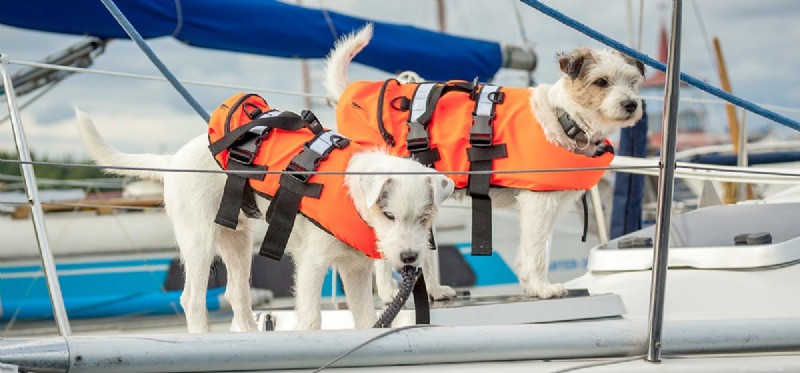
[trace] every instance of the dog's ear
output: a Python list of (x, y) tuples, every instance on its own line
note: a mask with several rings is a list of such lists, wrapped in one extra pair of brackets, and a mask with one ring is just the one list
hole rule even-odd
[(429, 179), (433, 189), (433, 201), (436, 206), (441, 205), (446, 199), (450, 197), (454, 189), (454, 182), (450, 179), (443, 175), (431, 175)]
[(645, 65), (640, 61), (636, 59), (633, 59), (633, 63), (635, 67), (639, 70), (640, 73), (643, 77), (645, 74)]
[(616, 54), (625, 60), (627, 63), (632, 65), (637, 68), (637, 69), (643, 77), (645, 74), (645, 65), (640, 61), (616, 50), (613, 50), (615, 51), (611, 52)]
[(366, 177), (362, 179), (362, 190), (364, 194), (366, 206), (368, 209), (373, 207), (375, 204), (381, 205), (383, 200), (387, 198), (394, 180), (390, 177), (376, 176), (374, 177)]
[(595, 60), (590, 49), (586, 48), (579, 48), (568, 53), (559, 55), (559, 64), (561, 71), (568, 75), (573, 80), (580, 76), (582, 71), (592, 63), (596, 61)]

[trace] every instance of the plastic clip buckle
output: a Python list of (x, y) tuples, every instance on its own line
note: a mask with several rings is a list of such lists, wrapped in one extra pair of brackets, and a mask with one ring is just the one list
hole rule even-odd
[(247, 150), (242, 149), (238, 147), (233, 147), (229, 149), (229, 160), (233, 160), (241, 164), (246, 165), (251, 165), (254, 159), (256, 154)]
[(421, 124), (415, 121), (411, 121), (413, 122), (408, 122), (409, 130), (407, 137), (407, 147), (409, 151), (414, 152), (418, 152), (428, 150), (430, 146), (429, 139), (429, 134)]
[(318, 153), (305, 146), (302, 152), (293, 158), (287, 166), (286, 171), (303, 172), (305, 173), (293, 173), (289, 175), (304, 183), (313, 175), (309, 171), (314, 171), (321, 159)]
[(323, 128), (320, 122), (314, 113), (309, 110), (303, 110), (300, 115), (302, 120), (306, 123), (306, 127), (310, 130), (316, 135), (322, 132)]
[(492, 145), (493, 137), (493, 131), (489, 123), (493, 120), (494, 116), (481, 116), (473, 114), (473, 125), (470, 131), (470, 144), (477, 147), (488, 147)]

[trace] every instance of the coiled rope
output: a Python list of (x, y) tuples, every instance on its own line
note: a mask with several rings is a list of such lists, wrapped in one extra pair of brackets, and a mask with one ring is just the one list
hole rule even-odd
[[(666, 72), (666, 65), (617, 41), (554, 9), (537, 0), (519, 0), (527, 5), (573, 29), (627, 55), (639, 60), (645, 64), (662, 72)], [(715, 87), (685, 73), (681, 72), (680, 79), (690, 85), (717, 97), (765, 118), (793, 129), (800, 132), (800, 122), (766, 109), (756, 104)]]

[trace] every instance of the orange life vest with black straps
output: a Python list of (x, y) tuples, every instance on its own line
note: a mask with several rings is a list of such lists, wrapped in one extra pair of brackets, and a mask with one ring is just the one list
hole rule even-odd
[[(523, 88), (508, 88), (457, 81), (442, 83), (413, 83), (401, 84), (395, 79), (382, 82), (361, 81), (350, 84), (340, 97), (337, 109), (338, 130), (357, 143), (364, 145), (387, 144), (391, 153), (400, 156), (412, 155), (423, 164), (431, 165), (454, 181), (456, 188), (465, 188), (472, 199), (472, 255), (492, 255), (492, 211), (489, 187), (494, 186), (540, 191), (573, 190), (587, 190), (596, 184), (604, 173), (604, 169), (588, 169), (608, 166), (613, 158), (612, 151), (592, 157), (574, 153), (550, 143), (533, 114), (531, 91)], [(473, 171), (471, 175), (447, 173), (452, 172)], [(493, 173), (497, 171), (522, 171), (511, 173)], [(568, 172), (562, 169), (583, 168)], [(607, 149), (611, 144), (606, 139)]]
[[(224, 196), (216, 222), (235, 229), (242, 198), (248, 194), (248, 188), (272, 201), (267, 216), (270, 226), (264, 243), (260, 254), (277, 259), (281, 256), (298, 211), (328, 233), (371, 258), (380, 258), (373, 229), (360, 217), (351, 199), (342, 174), (325, 174), (307, 173), (294, 175), (262, 172), (267, 171), (300, 171), (343, 172), (354, 154), (363, 148), (359, 145), (351, 142), (335, 132), (323, 129), (313, 115), (300, 117), (294, 113), (275, 111), (259, 95), (239, 93), (229, 98), (214, 111), (209, 122), (208, 134), (211, 152), (222, 169), (230, 170), (253, 171), (247, 174), (229, 174)], [(282, 196), (299, 204), (292, 213), (281, 210)], [(264, 245), (275, 245), (273, 233), (279, 237), (277, 246), (269, 250)]]
[[(491, 123), (493, 133), (492, 144), (505, 144), (507, 156), (493, 159), (493, 170), (536, 170), (605, 167), (609, 165), (614, 157), (612, 151), (593, 157), (574, 153), (548, 142), (531, 109), (532, 97), (528, 88), (514, 88), (500, 87), (499, 91), (504, 95), (502, 102), (494, 105), (494, 118)], [(392, 80), (386, 82), (360, 81), (351, 83), (340, 97), (337, 109), (338, 131), (353, 141), (363, 145), (387, 144), (391, 153), (400, 156), (410, 156), (407, 141), (409, 127), (410, 105), (414, 105), (413, 99), (420, 84), (414, 83), (400, 84)], [(429, 136), (429, 148), (438, 150), (441, 158), (432, 164), (440, 172), (471, 170), (466, 150), (471, 147), (470, 138), (475, 102), (467, 91), (457, 90), (442, 95), (437, 102), (427, 129)], [(497, 173), (490, 176), (490, 184), (494, 186), (517, 188), (538, 191), (573, 190), (586, 190), (597, 184), (605, 170), (581, 170), (565, 172)], [(467, 187), (469, 176), (464, 174), (448, 174), (458, 189)], [(466, 82), (449, 82), (445, 84), (462, 84)]]

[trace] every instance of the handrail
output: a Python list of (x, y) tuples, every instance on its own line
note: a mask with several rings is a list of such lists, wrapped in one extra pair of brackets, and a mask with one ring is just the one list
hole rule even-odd
[[(787, 141), (764, 141), (753, 143), (748, 143), (747, 146), (748, 152), (757, 152), (763, 150), (769, 150), (773, 151), (778, 150), (796, 150), (800, 148), (800, 140), (791, 140)], [(719, 145), (710, 145), (687, 149), (676, 152), (676, 159), (685, 159), (700, 155), (706, 154), (730, 152), (732, 151), (732, 144), (721, 144)]]

